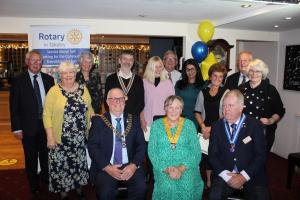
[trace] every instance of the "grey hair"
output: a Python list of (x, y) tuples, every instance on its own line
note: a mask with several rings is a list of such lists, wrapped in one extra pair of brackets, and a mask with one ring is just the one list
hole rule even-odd
[(61, 62), (58, 68), (59, 73), (61, 73), (67, 70), (68, 69), (73, 69), (76, 73), (77, 69), (76, 66), (70, 61), (65, 61)]
[(182, 110), (184, 106), (184, 102), (183, 100), (180, 96), (174, 95), (169, 95), (171, 96), (167, 97), (164, 103), (164, 108), (166, 112), (167, 107), (172, 104), (175, 100), (178, 100), (180, 102)]
[(94, 60), (93, 55), (91, 52), (85, 51), (86, 52), (82, 52), (79, 57), (79, 64), (81, 64), (85, 58), (92, 61), (92, 64), (94, 64)]
[(237, 89), (232, 89), (234, 90), (231, 90), (224, 95), (222, 104), (223, 106), (223, 101), (224, 103), (225, 99), (232, 95), (235, 95), (233, 96), (237, 97), (238, 101), (240, 104), (240, 105), (244, 106), (244, 97), (242, 93)]
[(164, 54), (163, 59), (164, 61), (166, 59), (167, 55), (171, 54), (175, 56), (176, 62), (178, 62), (178, 58), (176, 53), (175, 52), (171, 50), (167, 50)]
[(260, 59), (255, 59), (249, 63), (249, 70), (253, 69), (253, 68), (258, 70), (262, 72), (262, 77), (264, 80), (267, 76), (269, 72), (269, 70), (268, 66), (265, 62)]

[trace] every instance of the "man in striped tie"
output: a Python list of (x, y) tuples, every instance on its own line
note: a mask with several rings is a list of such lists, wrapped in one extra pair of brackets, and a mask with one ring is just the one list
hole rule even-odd
[(115, 199), (117, 194), (117, 183), (122, 182), (126, 184), (128, 188), (128, 199), (144, 199), (146, 191), (145, 175), (143, 168), (143, 162), (145, 155), (146, 146), (143, 133), (140, 124), (139, 117), (124, 112), (126, 97), (123, 91), (118, 88), (113, 88), (108, 92), (106, 101), (110, 111), (102, 115), (93, 116), (88, 142), (88, 150), (92, 161), (91, 168), (91, 177), (96, 187), (97, 199)]

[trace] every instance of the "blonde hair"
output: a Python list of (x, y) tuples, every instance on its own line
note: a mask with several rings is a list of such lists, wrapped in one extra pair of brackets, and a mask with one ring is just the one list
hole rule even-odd
[(267, 76), (269, 72), (269, 70), (268, 66), (265, 62), (260, 59), (255, 59), (249, 63), (249, 70), (252, 69), (256, 69), (262, 72), (262, 77), (264, 80)]
[(164, 67), (162, 60), (158, 56), (154, 56), (149, 59), (146, 67), (145, 72), (143, 77), (150, 82), (154, 84), (155, 80), (155, 68), (157, 65), (161, 65), (163, 69), (160, 75), (160, 80), (163, 81), (168, 79), (168, 73)]
[(65, 61), (61, 62), (58, 68), (59, 73), (65, 72), (67, 69), (73, 69), (76, 73), (77, 71), (77, 69), (75, 65), (70, 61)]

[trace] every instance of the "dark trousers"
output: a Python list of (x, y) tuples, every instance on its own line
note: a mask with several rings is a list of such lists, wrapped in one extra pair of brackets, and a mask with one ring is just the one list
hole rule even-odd
[[(96, 173), (95, 180), (96, 191), (98, 199), (99, 200), (115, 200), (118, 193), (117, 186), (119, 181), (115, 179), (105, 172), (101, 171)], [(145, 180), (145, 174), (143, 168), (138, 168), (135, 173), (128, 181), (124, 181), (124, 182), (127, 186), (128, 190), (128, 200), (141, 200), (145, 199), (145, 196), (147, 188)]]
[(48, 169), (48, 155), (47, 142), (46, 135), (43, 124), (42, 120), (38, 120), (38, 127), (37, 132), (32, 135), (26, 134), (23, 133), (23, 137), (22, 141), (25, 158), (25, 168), (27, 175), (31, 191), (33, 191), (39, 188), (39, 184), (37, 171), (38, 165), (38, 159), (39, 159), (41, 170), (40, 174), (42, 181), (47, 182), (48, 182), (49, 178)]
[[(227, 199), (230, 195), (234, 193), (235, 189), (232, 188), (228, 186), (228, 184), (220, 177), (215, 177), (217, 176), (213, 177), (212, 183), (209, 194), (209, 200), (227, 200)], [(244, 198), (247, 200), (268, 200), (270, 199), (269, 194), (267, 187), (261, 186), (249, 185), (245, 184), (243, 190)]]
[(275, 138), (275, 133), (277, 126), (267, 126), (265, 133), (265, 136), (267, 144), (267, 153), (269, 153), (273, 145)]

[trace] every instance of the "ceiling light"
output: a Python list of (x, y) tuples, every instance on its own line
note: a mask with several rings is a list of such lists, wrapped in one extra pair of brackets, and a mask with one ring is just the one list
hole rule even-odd
[(291, 20), (293, 18), (291, 17), (285, 17), (284, 20)]
[(279, 25), (274, 25), (274, 28), (279, 28)]
[(241, 7), (244, 8), (249, 8), (253, 5), (249, 4), (242, 4)]

